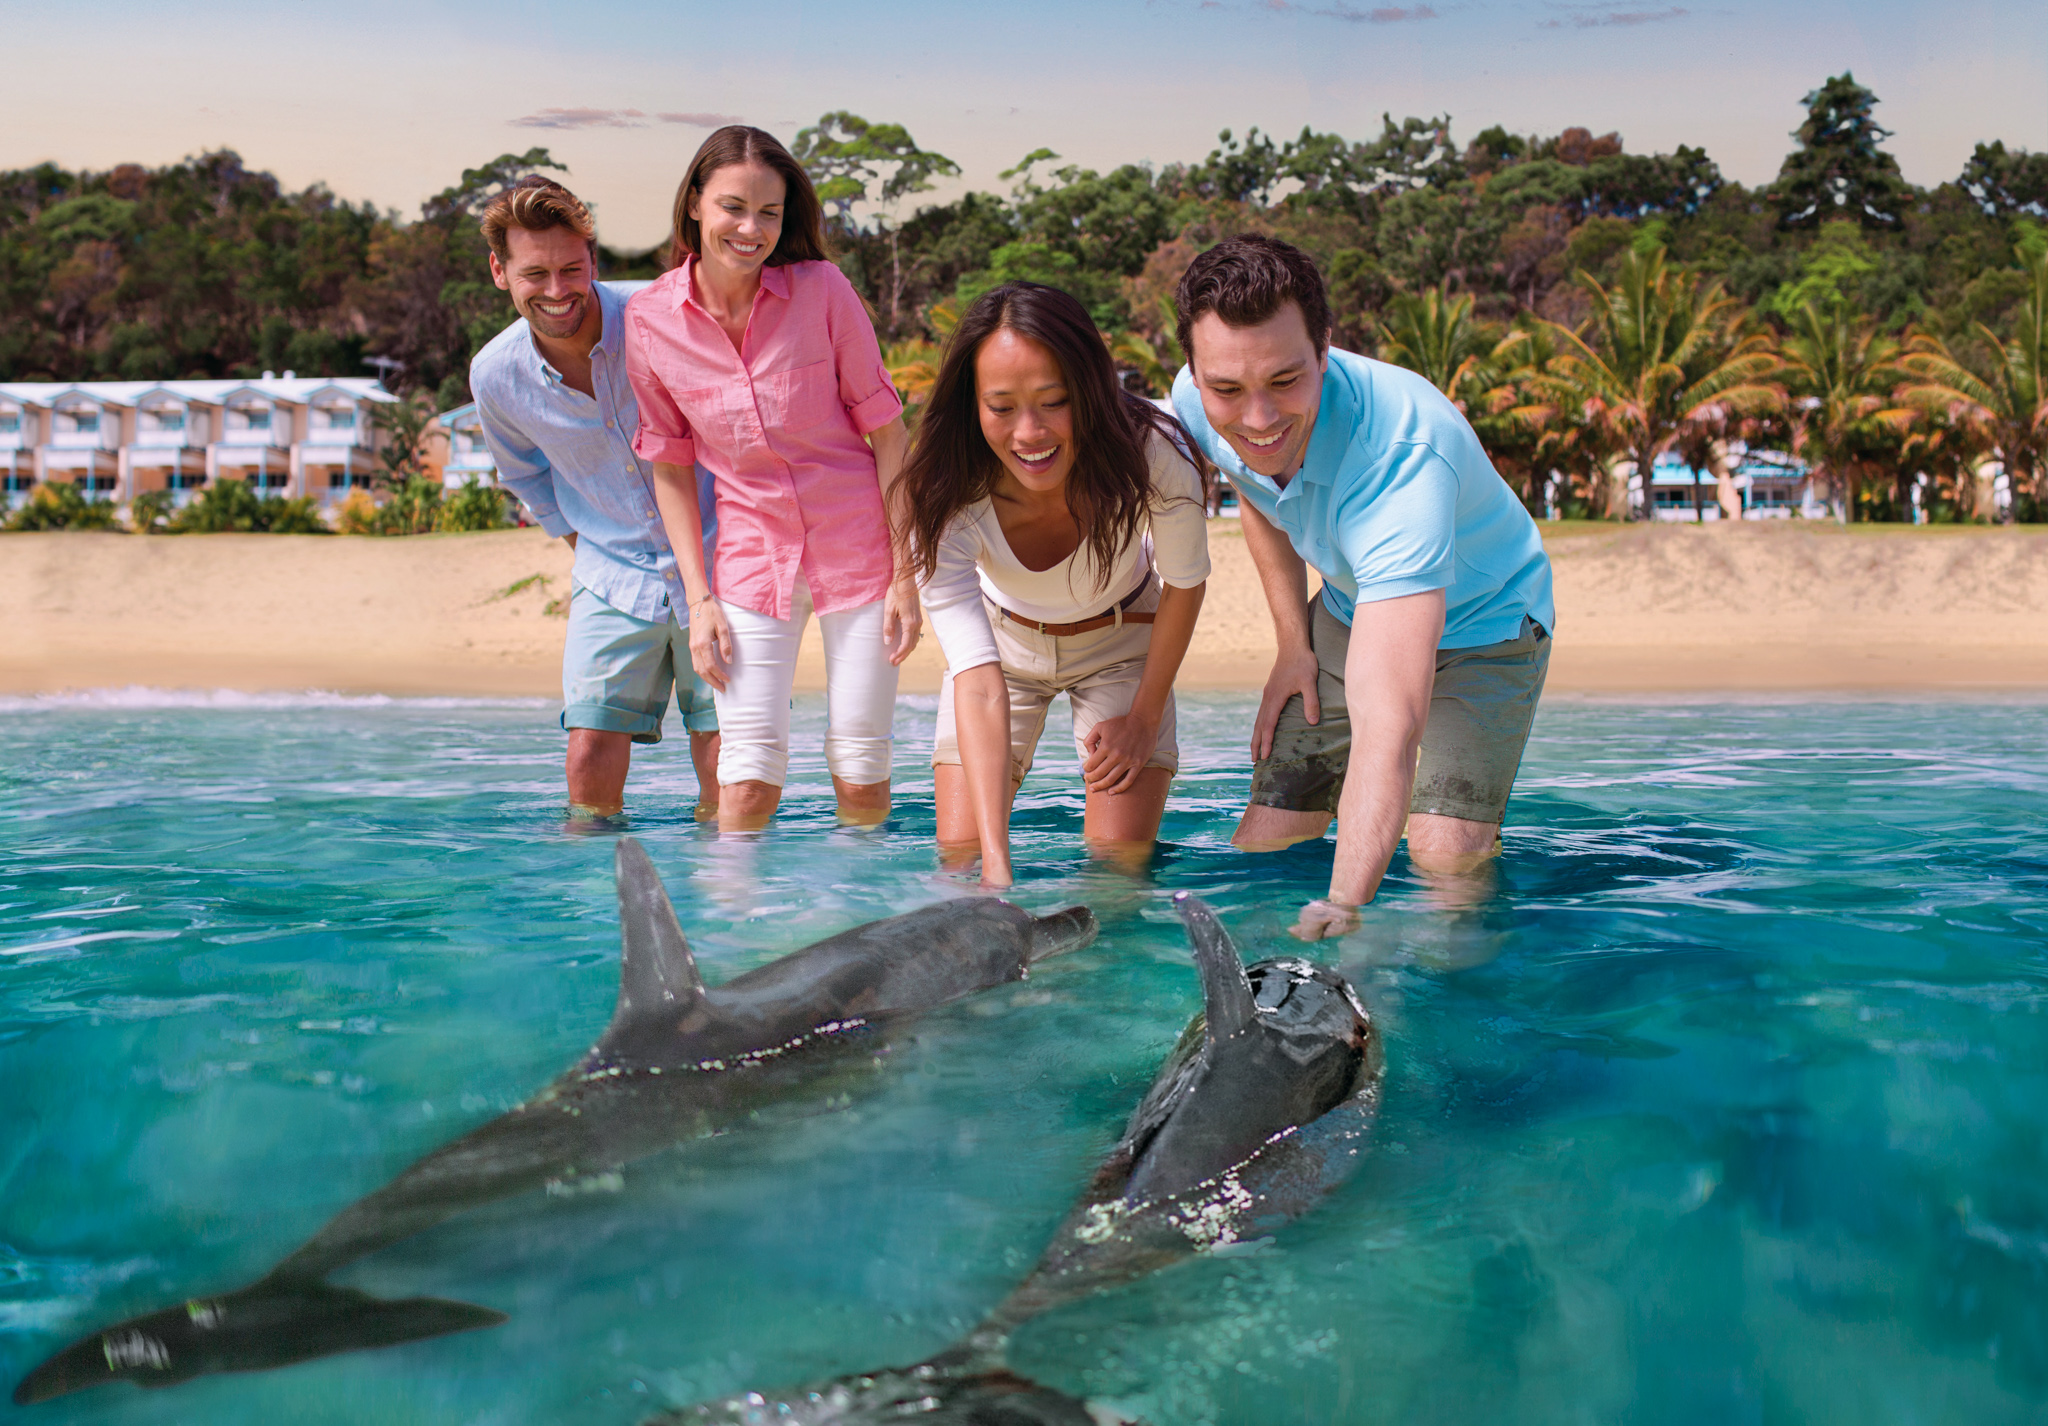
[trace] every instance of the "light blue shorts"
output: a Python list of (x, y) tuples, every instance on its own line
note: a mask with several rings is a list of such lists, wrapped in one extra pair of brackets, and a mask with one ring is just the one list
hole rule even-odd
[(662, 741), (661, 725), (673, 690), (686, 729), (693, 733), (716, 732), (719, 726), (711, 689), (692, 669), (686, 628), (671, 618), (661, 622), (642, 620), (616, 609), (579, 584), (572, 587), (563, 666), (563, 709), (560, 721), (564, 730), (579, 728), (628, 733), (635, 743), (652, 744)]

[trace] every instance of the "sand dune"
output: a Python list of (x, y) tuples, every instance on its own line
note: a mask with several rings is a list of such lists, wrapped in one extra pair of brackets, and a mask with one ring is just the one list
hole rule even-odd
[[(568, 593), (569, 551), (534, 529), (484, 534), (391, 539), (249, 535), (150, 537), (65, 532), (0, 536), (0, 691), (17, 694), (129, 685), (257, 690), (557, 695), (563, 620), (550, 608)], [(1964, 528), (1852, 530), (1791, 523), (1747, 526), (1545, 527), (1557, 575), (1559, 626), (1551, 689), (1584, 693), (1984, 692), (2048, 690), (2048, 533)], [(1215, 572), (1182, 683), (1189, 688), (1256, 688), (1270, 661), (1270, 621), (1241, 536), (1228, 519), (1213, 525)], [(906, 689), (935, 689), (943, 664), (929, 637), (905, 668)], [(805, 687), (823, 686), (815, 628), (801, 673)]]

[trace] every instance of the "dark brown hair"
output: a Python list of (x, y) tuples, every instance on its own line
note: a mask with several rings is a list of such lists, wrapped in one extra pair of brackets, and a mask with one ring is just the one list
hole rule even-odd
[(701, 225), (688, 212), (691, 196), (701, 196), (710, 175), (728, 166), (757, 162), (779, 173), (786, 185), (782, 228), (776, 245), (766, 260), (767, 267), (827, 259), (822, 206), (808, 174), (780, 141), (762, 129), (732, 124), (714, 131), (699, 148), (678, 188), (674, 206), (670, 266), (679, 266), (688, 255), (702, 255)]
[(1191, 364), (1195, 360), (1190, 329), (1202, 314), (1213, 312), (1230, 327), (1256, 326), (1272, 318), (1290, 300), (1298, 306), (1319, 356), (1326, 349), (1333, 320), (1323, 277), (1308, 254), (1284, 241), (1250, 232), (1229, 238), (1197, 256), (1181, 278), (1175, 293), (1178, 339)]
[(586, 205), (559, 183), (537, 174), (529, 174), (496, 196), (483, 211), (479, 227), (491, 251), (503, 266), (510, 263), (507, 234), (510, 227), (539, 232), (561, 227), (570, 229), (595, 251), (595, 223)]
[(1000, 329), (1011, 330), (1048, 348), (1061, 369), (1072, 411), (1073, 461), (1065, 499), (1099, 570), (1106, 574), (1137, 531), (1154, 496), (1146, 445), (1153, 432), (1167, 438), (1200, 470), (1203, 466), (1189, 437), (1171, 414), (1120, 387), (1103, 336), (1080, 301), (1057, 288), (1016, 280), (988, 291), (969, 306), (949, 340), (902, 477), (909, 507), (909, 547), (927, 580), (935, 572), (940, 540), (957, 513), (992, 494), (1004, 467), (981, 428), (975, 363), (982, 344)]

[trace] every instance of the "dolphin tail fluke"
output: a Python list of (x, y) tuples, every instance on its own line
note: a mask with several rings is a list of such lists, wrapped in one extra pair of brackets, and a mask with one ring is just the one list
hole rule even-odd
[(1033, 919), (1028, 960), (1033, 964), (1048, 958), (1084, 948), (1095, 940), (1099, 931), (1099, 925), (1093, 912), (1087, 906), (1075, 906)]
[(1242, 1032), (1256, 1023), (1256, 1008), (1253, 993), (1240, 954), (1210, 907), (1190, 893), (1180, 892), (1173, 898), (1187, 931), (1204, 991), (1207, 1032), (1211, 1038), (1225, 1038)]
[(683, 1015), (704, 999), (705, 988), (668, 894), (646, 851), (636, 839), (623, 836), (617, 844), (615, 856), (617, 891), (621, 916), (622, 960), (620, 991), (610, 1033), (655, 1013)]
[(112, 1381), (127, 1380), (145, 1387), (167, 1387), (208, 1373), (264, 1370), (344, 1352), (392, 1345), (495, 1325), (507, 1319), (503, 1313), (471, 1304), (428, 1298), (380, 1299), (360, 1291), (314, 1283), (279, 1284), (266, 1280), (242, 1291), (211, 1299), (198, 1299), (94, 1333), (44, 1361), (15, 1387), (13, 1403), (25, 1406)]

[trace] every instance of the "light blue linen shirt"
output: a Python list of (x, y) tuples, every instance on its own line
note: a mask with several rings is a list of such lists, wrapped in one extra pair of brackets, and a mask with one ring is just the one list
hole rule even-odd
[(1348, 625), (1356, 605), (1442, 589), (1447, 602), (1441, 649), (1478, 647), (1519, 637), (1524, 616), (1554, 633), (1551, 568), (1534, 521), (1494, 468), (1463, 414), (1425, 378), (1402, 368), (1331, 347), (1320, 407), (1301, 470), (1284, 486), (1249, 469), (1207, 420), (1189, 369), (1180, 371), (1172, 395), (1175, 413), (1245, 501), (1288, 536), (1296, 551), (1323, 576), (1326, 608)]
[[(526, 319), (518, 319), (479, 351), (471, 362), (470, 380), (483, 434), (496, 463), (500, 485), (516, 494), (550, 536), (577, 535), (572, 578), (609, 605), (644, 621), (687, 623), (687, 605), (676, 563), (655, 503), (652, 466), (631, 449), (639, 428), (638, 404), (627, 378), (624, 350), (626, 295), (601, 282), (596, 287), (603, 332), (591, 354), (593, 398), (575, 389), (539, 354)], [(708, 569), (715, 527), (714, 481), (700, 471), (698, 484)]]

